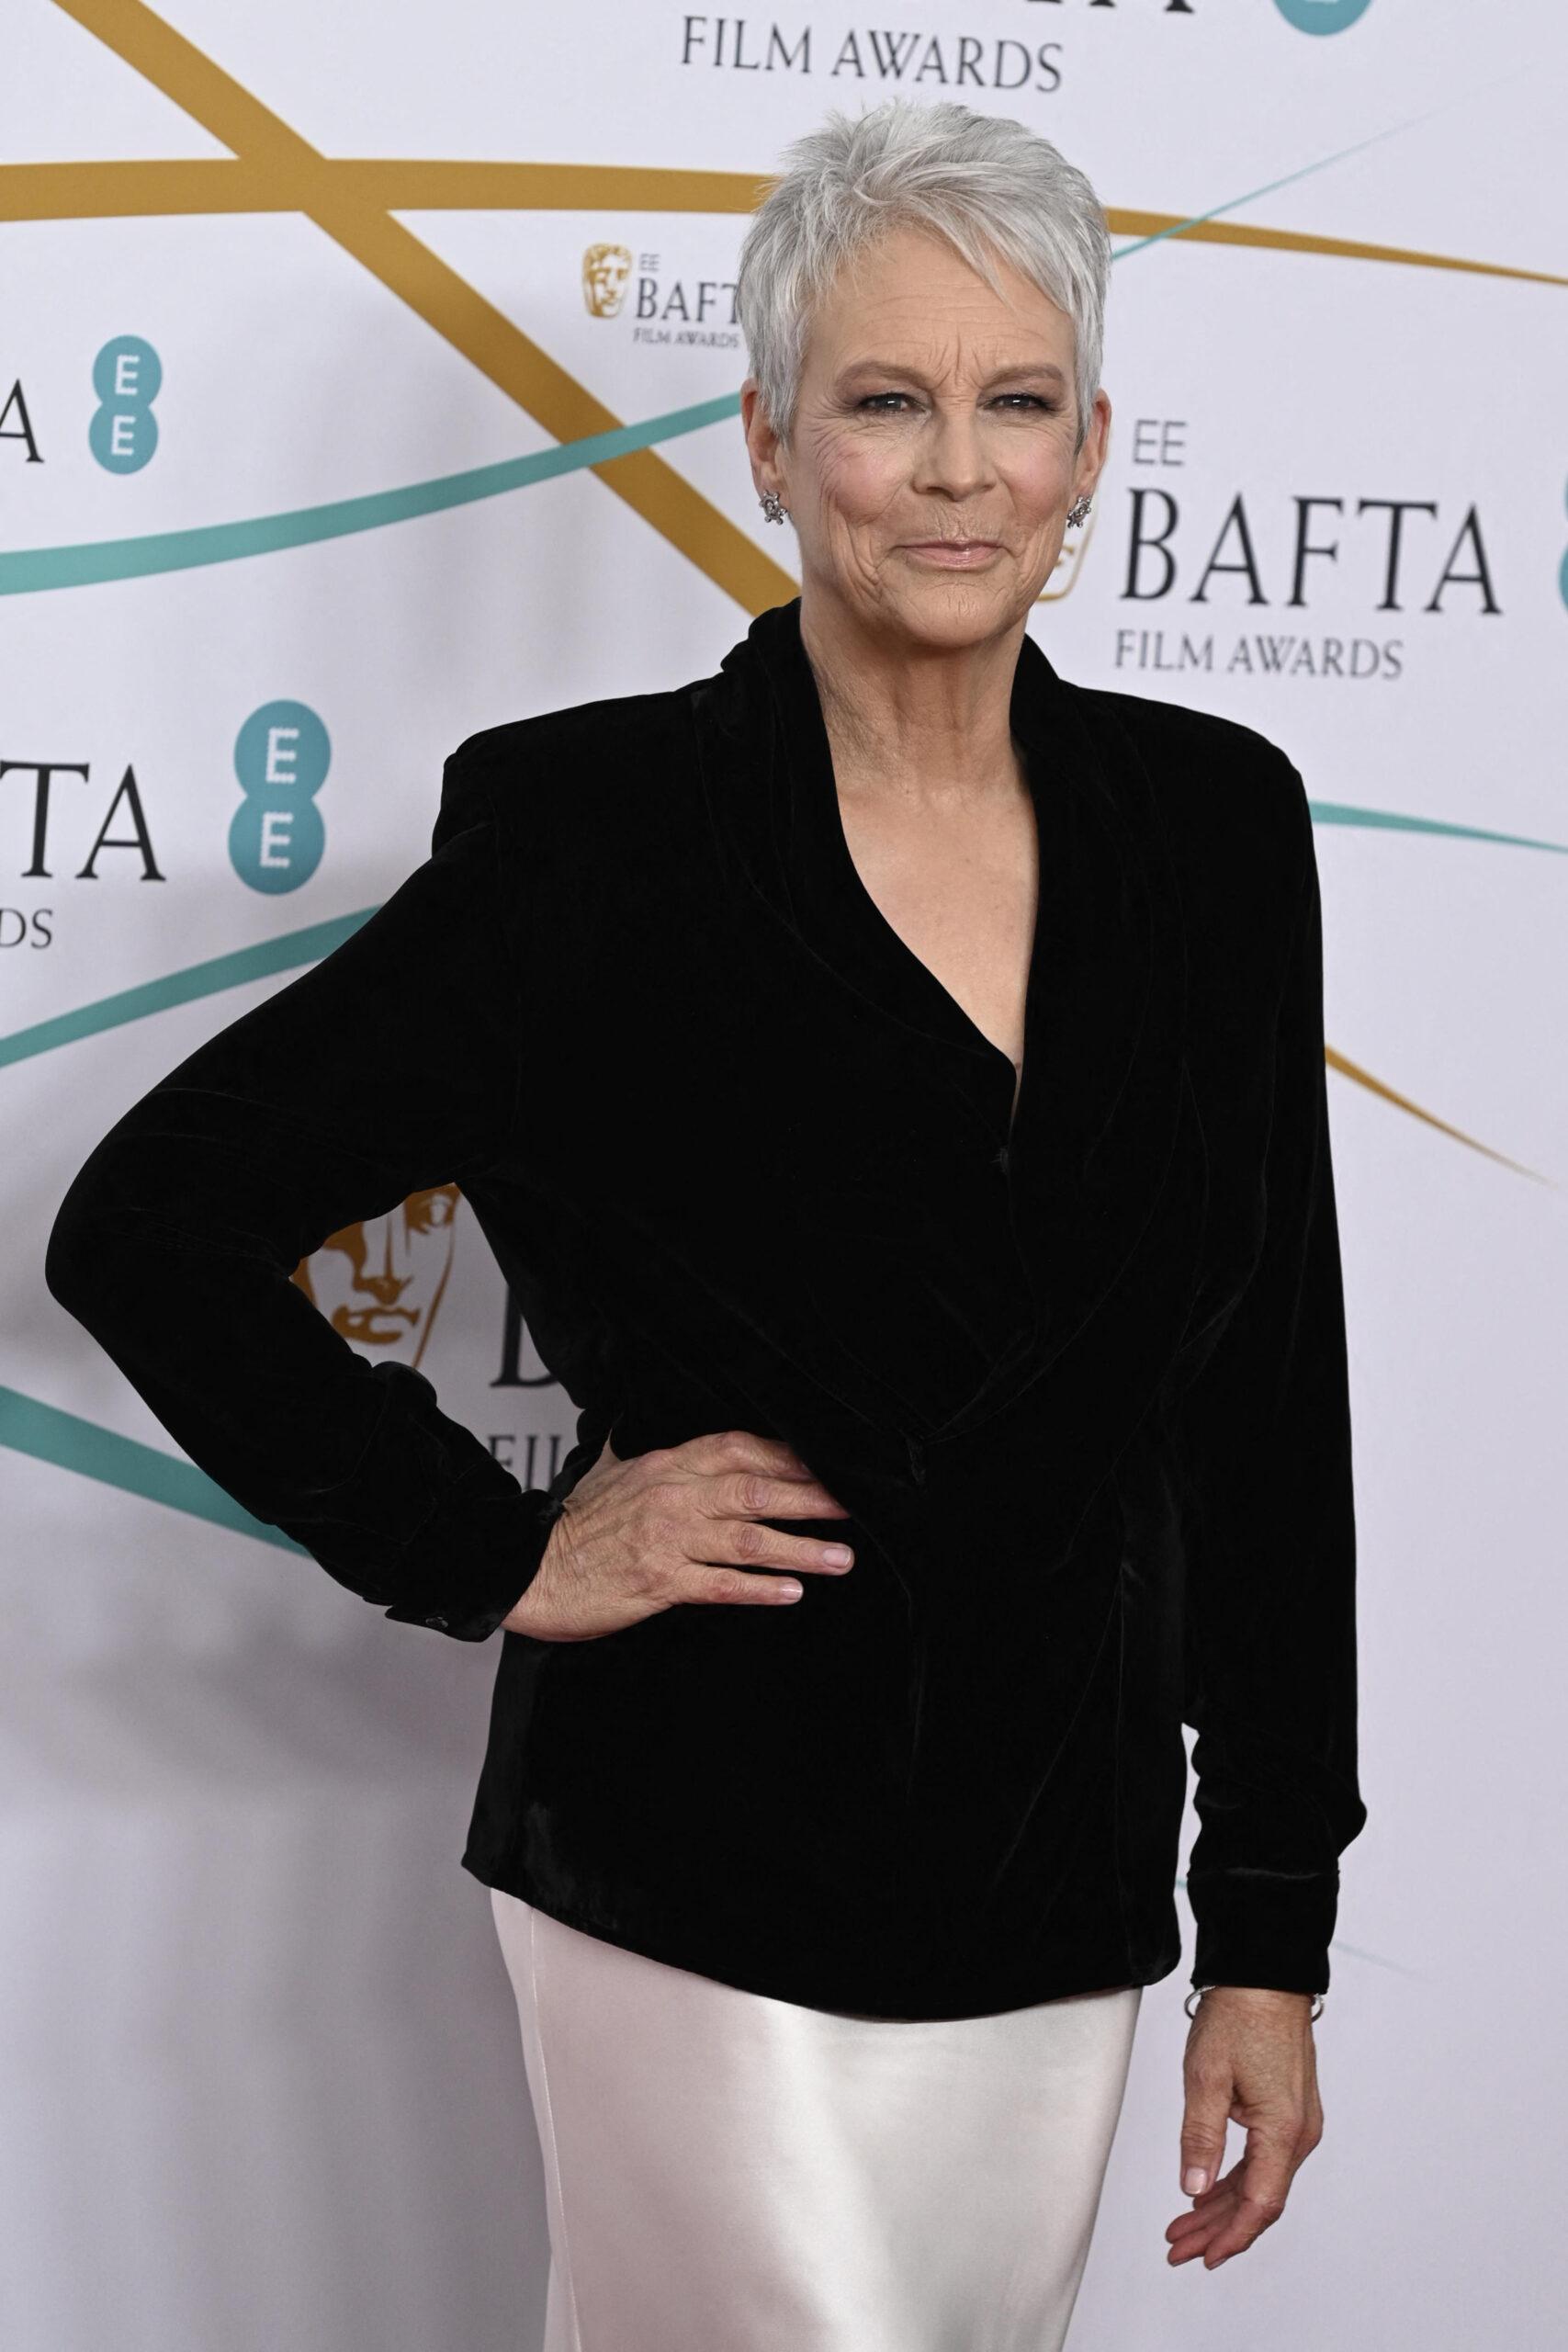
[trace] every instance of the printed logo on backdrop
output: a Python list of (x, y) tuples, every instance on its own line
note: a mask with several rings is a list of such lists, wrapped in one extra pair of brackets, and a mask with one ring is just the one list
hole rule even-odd
[(1287, 21), (1298, 29), (1314, 35), (1331, 35), (1347, 29), (1365, 15), (1371, 0), (1276, 0), (1276, 6)]
[(338, 1334), (358, 1348), (418, 1368), (424, 1355), (451, 1271), (459, 1192), (449, 1183), (412, 1193), (389, 1213), (345, 1225), (298, 1265), (292, 1278)]
[(602, 242), (590, 244), (582, 254), (581, 279), (585, 303), (591, 315), (597, 318), (617, 317), (622, 308), (633, 265), (632, 250), (622, 244)]
[[(1117, 670), (1396, 682), (1405, 674), (1406, 639), (1376, 625), (1381, 615), (1411, 615), (1450, 627), (1502, 616), (1486, 528), (1478, 504), (1465, 500), (1257, 492), (1226, 485), (1214, 494), (1134, 481), (1124, 492), (1124, 528), (1111, 507), (1102, 526), (1100, 556), (1121, 564), (1116, 596), (1123, 605), (1160, 608), (1153, 621), (1117, 628), (1111, 658)], [(1145, 417), (1131, 424), (1130, 470), (1184, 470), (1190, 458), (1186, 420)], [(1069, 538), (1040, 603), (1069, 594), (1082, 572), (1101, 501), (1097, 500), (1080, 541)], [(1266, 626), (1208, 626), (1210, 616), (1237, 610), (1271, 616)], [(1201, 608), (1200, 621), (1173, 626), (1166, 615), (1175, 605)], [(1560, 586), (1568, 601), (1568, 560), (1564, 556)]]
[[(127, 763), (106, 807), (104, 786), (93, 786), (91, 763), (62, 760), (12, 759), (0, 754), (0, 814), (11, 820), (0, 831), (7, 846), (0, 878), (69, 880), (91, 885), (101, 881), (99, 860), (107, 851), (133, 852), (133, 865), (111, 858), (102, 872), (160, 883), (167, 878), (157, 863), (142, 797), (133, 767)], [(50, 948), (54, 943), (56, 907), (0, 904), (0, 947)], [(27, 863), (12, 866), (9, 844), (19, 833)], [(51, 859), (73, 860), (85, 851), (83, 863), (63, 876)], [(71, 779), (86, 788), (84, 796), (65, 782), (58, 793), (54, 787), (61, 779)]]
[(44, 462), (34, 431), (22, 382), (18, 377), (0, 406), (0, 442), (14, 441), (24, 446), (27, 453), (23, 462), (32, 464)]
[[(389, 1212), (347, 1224), (299, 1262), (290, 1278), (338, 1334), (371, 1361), (400, 1363), (435, 1378), (430, 1346), (455, 1260), (460, 1192), (453, 1182), (413, 1193)], [(559, 1384), (533, 1349), (516, 1294), (506, 1285), (500, 1362), (490, 1389), (551, 1389)], [(560, 1432), (514, 1430), (489, 1430), (486, 1441), (493, 1456), (531, 1486), (548, 1483), (559, 1466), (564, 1443)], [(525, 1370), (525, 1352), (535, 1368)]]
[(299, 888), (316, 871), (324, 849), (324, 824), (314, 797), (325, 780), (332, 752), (326, 729), (318, 715), (303, 703), (277, 699), (257, 708), (243, 724), (234, 747), (234, 766), (243, 798), (230, 825), (228, 847), (234, 870), (250, 888), (271, 895)]
[(127, 474), (138, 471), (151, 460), (158, 446), (159, 427), (152, 405), (162, 387), (162, 364), (155, 349), (142, 338), (129, 334), (117, 337), (103, 346), (93, 362), (92, 383), (99, 402), (89, 422), (88, 438), (91, 453), (107, 471)]
[(1052, 574), (1035, 600), (1036, 604), (1058, 601), (1071, 594), (1082, 572), (1089, 547), (1093, 538), (1100, 514), (1100, 503), (1098, 499), (1091, 504), (1088, 518), (1081, 530), (1066, 536)]
[[(969, 89), (1053, 94), (1062, 86), (1064, 40), (1030, 41), (1012, 35), (917, 28), (826, 30), (811, 24), (784, 26), (768, 17), (685, 11), (679, 19), (678, 62), (682, 67), (745, 73), (791, 74), (878, 85), (879, 92), (902, 85), (932, 96), (948, 93), (962, 96)], [(1051, 10), (1035, 22), (1106, 22), (1111, 11), (1119, 20), (1192, 20), (1200, 0), (1021, 0), (1021, 13)]]
[(661, 254), (644, 252), (635, 257), (629, 246), (602, 240), (585, 247), (581, 264), (581, 285), (587, 311), (595, 319), (615, 320), (625, 314), (632, 328), (631, 341), (640, 344), (739, 349), (740, 337), (736, 320), (736, 280), (668, 274)]

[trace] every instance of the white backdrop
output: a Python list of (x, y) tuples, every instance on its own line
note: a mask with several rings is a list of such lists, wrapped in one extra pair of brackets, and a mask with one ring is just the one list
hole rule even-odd
[[(1568, 20), (1550, 0), (802, 0), (741, 16), (617, 0), (558, 10), (516, 0), (9, 0), (0, 71), (0, 1055), (5, 1057), (0, 1448), (6, 1545), (0, 1673), (0, 2336), (10, 2352), (507, 2352), (537, 2345), (544, 2288), (543, 2198), (515, 2020), (484, 1892), (459, 1866), (496, 1653), (393, 1627), (222, 1502), (42, 1284), (52, 1210), (91, 1144), (159, 1075), (335, 940), (426, 854), (445, 752), (504, 718), (708, 673), (758, 608), (795, 593), (753, 498), (734, 400), (745, 367), (728, 306), (746, 209), (790, 135), (903, 88), (1021, 116), (1090, 172), (1115, 232), (1105, 378), (1116, 421), (1093, 526), (1032, 624), (1066, 675), (1235, 714), (1287, 746), (1313, 797), (1325, 906), (1327, 1023), (1357, 1434), (1366, 1831), (1349, 1851), (1319, 2054), (1327, 2127), (1279, 2226), (1223, 2275), (1164, 2261), (1177, 2186), (1186, 1967), (1150, 1992), (1074, 2334), (1075, 2352), (1516, 2352), (1553, 2340), (1563, 2279), (1563, 1491), (1555, 1448), (1568, 1396), (1563, 803), (1568, 443)], [(547, 1478), (571, 1426), (463, 1203), (447, 1197), (344, 1238), (301, 1272), (367, 1352), (400, 1351), (528, 1483)], [(619, 247), (620, 305), (590, 310), (583, 254)], [(592, 443), (547, 471), (522, 461), (626, 425), (645, 455)]]

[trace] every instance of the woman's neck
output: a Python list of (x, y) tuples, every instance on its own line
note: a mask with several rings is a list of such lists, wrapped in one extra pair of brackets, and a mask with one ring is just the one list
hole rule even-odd
[(906, 637), (869, 632), (834, 610), (818, 629), (816, 609), (803, 594), (800, 636), (815, 675), (840, 786), (883, 788), (916, 802), (933, 795), (982, 798), (993, 791), (1012, 791), (1024, 781), (1010, 724), (1011, 695), (1022, 630), (1015, 625), (1005, 636), (954, 647), (919, 645)]

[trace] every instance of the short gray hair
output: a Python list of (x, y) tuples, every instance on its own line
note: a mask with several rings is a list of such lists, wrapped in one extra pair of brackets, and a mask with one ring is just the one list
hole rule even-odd
[(897, 96), (852, 119), (838, 110), (784, 151), (784, 170), (770, 186), (742, 242), (735, 304), (762, 405), (785, 447), (789, 445), (812, 310), (842, 266), (896, 228), (919, 228), (942, 235), (1000, 293), (994, 256), (1000, 255), (1071, 317), (1075, 331), (1077, 447), (1087, 433), (1102, 357), (1104, 307), (1112, 250), (1105, 215), (1088, 177), (1044, 138), (1012, 118), (983, 114), (952, 100), (924, 104)]

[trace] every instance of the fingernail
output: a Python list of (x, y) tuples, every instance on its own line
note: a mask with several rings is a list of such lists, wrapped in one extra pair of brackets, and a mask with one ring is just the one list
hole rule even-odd
[(848, 1566), (852, 1563), (853, 1554), (851, 1547), (836, 1544), (824, 1546), (822, 1556), (825, 1562), (835, 1566)]
[(1195, 2195), (1201, 2194), (1208, 2185), (1208, 2174), (1205, 2168), (1199, 2166), (1189, 2166), (1183, 2174), (1182, 2186), (1185, 2194)]
[(793, 1601), (802, 1597), (803, 1588), (800, 1584), (793, 1581), (778, 1580), (776, 1587), (777, 1598), (782, 1600)]

